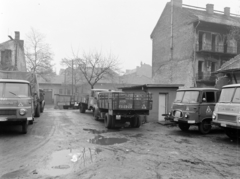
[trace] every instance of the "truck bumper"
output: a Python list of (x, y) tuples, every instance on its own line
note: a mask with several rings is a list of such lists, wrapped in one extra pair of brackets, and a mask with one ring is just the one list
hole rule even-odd
[(18, 122), (25, 121), (29, 121), (33, 120), (32, 117), (22, 118), (12, 118), (4, 117), (0, 117), (0, 122), (8, 122), (6, 121), (13, 122), (17, 121), (15, 122), (20, 121)]
[(177, 124), (180, 123), (193, 124), (197, 124), (198, 122), (194, 120), (187, 120), (183, 118), (169, 117), (169, 121), (173, 122)]
[(227, 128), (238, 129), (240, 130), (240, 125), (234, 124), (236, 125), (232, 124), (220, 122), (214, 121), (211, 123), (216, 126)]

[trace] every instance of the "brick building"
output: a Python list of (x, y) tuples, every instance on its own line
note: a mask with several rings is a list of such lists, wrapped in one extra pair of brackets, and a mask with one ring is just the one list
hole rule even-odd
[(9, 35), (10, 40), (6, 41), (7, 42), (0, 43), (0, 69), (3, 70), (11, 70), (26, 71), (26, 64), (24, 50), (24, 41), (22, 40), (20, 40), (20, 33), (16, 31), (15, 33), (15, 37), (14, 39), (10, 36)]
[(152, 43), (152, 68), (153, 66), (152, 74), (154, 82), (162, 84), (170, 84), (179, 83), (183, 84), (187, 87), (198, 86), (200, 87), (205, 86), (214, 86), (215, 82), (215, 76), (211, 73), (220, 68), (222, 64), (240, 53), (240, 44), (234, 38), (229, 35), (232, 26), (240, 27), (240, 18), (236, 15), (230, 13), (230, 7), (225, 7), (223, 12), (215, 11), (213, 4), (207, 4), (205, 8), (201, 8), (182, 4), (182, 0), (175, 0), (167, 3), (151, 35)]

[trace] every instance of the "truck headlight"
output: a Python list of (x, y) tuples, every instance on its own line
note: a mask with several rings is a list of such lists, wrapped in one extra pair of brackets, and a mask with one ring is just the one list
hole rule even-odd
[(25, 110), (27, 109), (20, 109), (19, 112), (20, 115), (23, 116), (25, 115), (27, 111)]
[(190, 116), (187, 114), (185, 114), (184, 117), (187, 118)]
[(217, 113), (213, 112), (212, 117), (213, 120), (216, 120), (216, 114)]
[(237, 122), (240, 123), (240, 116), (237, 116)]

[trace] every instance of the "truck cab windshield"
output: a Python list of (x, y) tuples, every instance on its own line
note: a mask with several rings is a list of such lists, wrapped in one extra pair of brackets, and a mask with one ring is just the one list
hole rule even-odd
[(199, 93), (199, 91), (186, 91), (183, 98), (182, 102), (185, 103), (196, 103), (198, 99)]
[(219, 102), (224, 102), (222, 103), (226, 102), (224, 103), (230, 102), (231, 102), (231, 101), (235, 88), (225, 88), (224, 90), (223, 88), (220, 96)]
[(6, 98), (23, 97), (29, 97), (29, 85), (25, 83), (0, 83), (0, 97)]

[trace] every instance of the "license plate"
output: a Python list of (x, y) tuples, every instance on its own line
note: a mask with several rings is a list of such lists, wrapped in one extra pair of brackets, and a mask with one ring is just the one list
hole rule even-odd
[(180, 111), (176, 111), (174, 116), (177, 117), (181, 117), (181, 112)]
[(121, 119), (121, 115), (116, 115), (116, 120), (120, 120)]
[(226, 124), (221, 124), (222, 127), (226, 127)]

